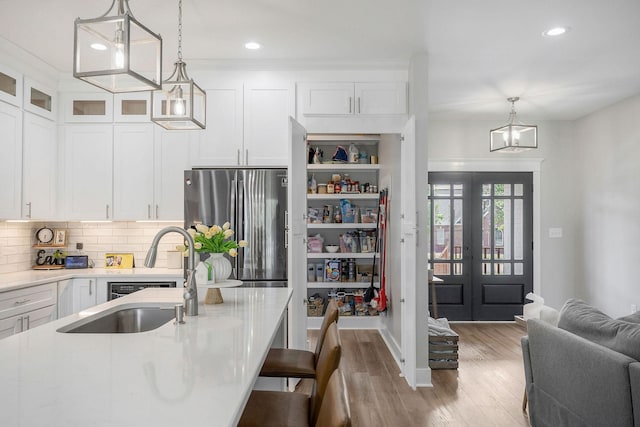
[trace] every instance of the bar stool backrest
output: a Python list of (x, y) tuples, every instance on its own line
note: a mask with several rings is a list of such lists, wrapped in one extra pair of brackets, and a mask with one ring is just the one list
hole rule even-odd
[(320, 407), (317, 421), (313, 427), (351, 427), (351, 417), (347, 389), (343, 374), (340, 369), (336, 369), (330, 377), (325, 394)]
[(338, 368), (341, 357), (341, 343), (336, 323), (334, 322), (329, 325), (316, 367), (316, 376), (310, 400), (310, 425), (315, 425), (323, 398), (330, 378), (334, 371)]
[(315, 357), (316, 365), (318, 360), (321, 348), (326, 335), (327, 330), (332, 323), (337, 323), (339, 318), (339, 310), (337, 304), (334, 299), (330, 299), (326, 309), (322, 324), (319, 332), (315, 350)]

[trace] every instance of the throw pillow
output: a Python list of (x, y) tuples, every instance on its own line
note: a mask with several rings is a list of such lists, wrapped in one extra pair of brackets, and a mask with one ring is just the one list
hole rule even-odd
[(571, 299), (566, 302), (561, 310), (558, 327), (566, 330), (591, 341), (640, 361), (640, 323), (632, 323), (628, 321), (613, 319), (604, 313), (596, 309), (579, 299)]

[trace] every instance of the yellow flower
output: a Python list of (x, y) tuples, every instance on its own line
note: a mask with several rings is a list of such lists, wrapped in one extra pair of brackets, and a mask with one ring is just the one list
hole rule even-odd
[(211, 235), (214, 235), (219, 233), (223, 230), (217, 225), (214, 225), (209, 229), (209, 233), (210, 231)]
[(234, 233), (234, 231), (229, 229), (226, 229), (224, 232), (224, 238), (227, 239), (231, 237)]
[(202, 248), (202, 243), (200, 242), (195, 242), (194, 245), (194, 249), (196, 249), (197, 250)]
[(207, 239), (211, 239), (213, 236), (215, 234), (209, 231), (208, 231), (204, 233), (204, 235)]
[(237, 250), (234, 248), (233, 248), (228, 251), (230, 252), (228, 252), (231, 257), (236, 257), (237, 255)]
[(225, 222), (222, 227), (223, 230), (227, 230), (229, 229), (231, 225), (230, 222)]
[(196, 232), (197, 231), (191, 228), (190, 228), (188, 230), (187, 228), (187, 232), (191, 235), (192, 238), (195, 236)]
[(238, 246), (241, 247), (247, 247), (248, 245), (248, 241), (244, 240), (240, 240), (238, 243)]
[(196, 224), (196, 230), (199, 232), (204, 234), (205, 233), (208, 231), (209, 231), (209, 227), (206, 226), (202, 224)]

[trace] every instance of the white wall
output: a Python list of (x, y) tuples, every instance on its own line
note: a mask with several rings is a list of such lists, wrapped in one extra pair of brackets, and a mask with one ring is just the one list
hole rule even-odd
[(640, 114), (640, 94), (577, 121), (575, 129), (576, 143), (580, 156), (581, 198), (575, 210), (581, 213), (581, 235), (577, 253), (579, 277), (578, 295), (608, 314), (615, 317), (630, 314), (630, 304), (640, 305), (640, 293), (638, 287), (637, 263), (640, 258), (640, 163), (640, 130), (637, 125)]
[[(576, 142), (573, 136), (573, 122), (559, 121), (537, 122), (539, 133), (539, 149), (516, 154), (489, 152), (489, 130), (507, 121), (503, 118), (495, 121), (452, 121), (430, 120), (428, 130), (428, 157), (430, 163), (439, 162), (461, 164), (466, 161), (484, 166), (483, 170), (517, 170), (517, 163), (539, 163), (539, 186), (534, 185), (534, 197), (539, 196), (539, 212), (534, 212), (534, 241), (538, 246), (534, 252), (534, 263), (538, 268), (534, 270), (534, 291), (544, 297), (547, 304), (559, 309), (566, 299), (576, 295), (579, 263), (577, 256), (580, 216), (577, 206), (580, 167), (577, 157)], [(564, 237), (552, 239), (548, 237), (549, 228), (562, 228)]]

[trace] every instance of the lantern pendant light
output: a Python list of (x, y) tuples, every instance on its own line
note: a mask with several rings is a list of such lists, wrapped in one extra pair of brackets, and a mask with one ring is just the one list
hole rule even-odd
[(514, 105), (519, 99), (519, 97), (511, 97), (506, 100), (512, 103), (512, 108), (508, 124), (490, 131), (490, 151), (492, 152), (500, 150), (506, 152), (510, 152), (514, 153), (536, 148), (538, 147), (537, 134), (537, 125), (527, 125), (517, 122), (516, 112)]
[(74, 28), (74, 63), (73, 76), (113, 93), (144, 91), (154, 90), (161, 88), (162, 41), (161, 37), (136, 20), (130, 10), (128, 0), (112, 0), (111, 8), (98, 18), (84, 19), (76, 18)]
[(161, 90), (154, 91), (151, 96), (152, 112), (152, 121), (168, 130), (204, 129), (206, 125), (206, 93), (193, 80), (188, 77), (186, 70), (186, 65), (182, 60), (182, 0), (179, 0), (178, 51), (178, 56), (173, 73), (168, 79), (163, 81)]

